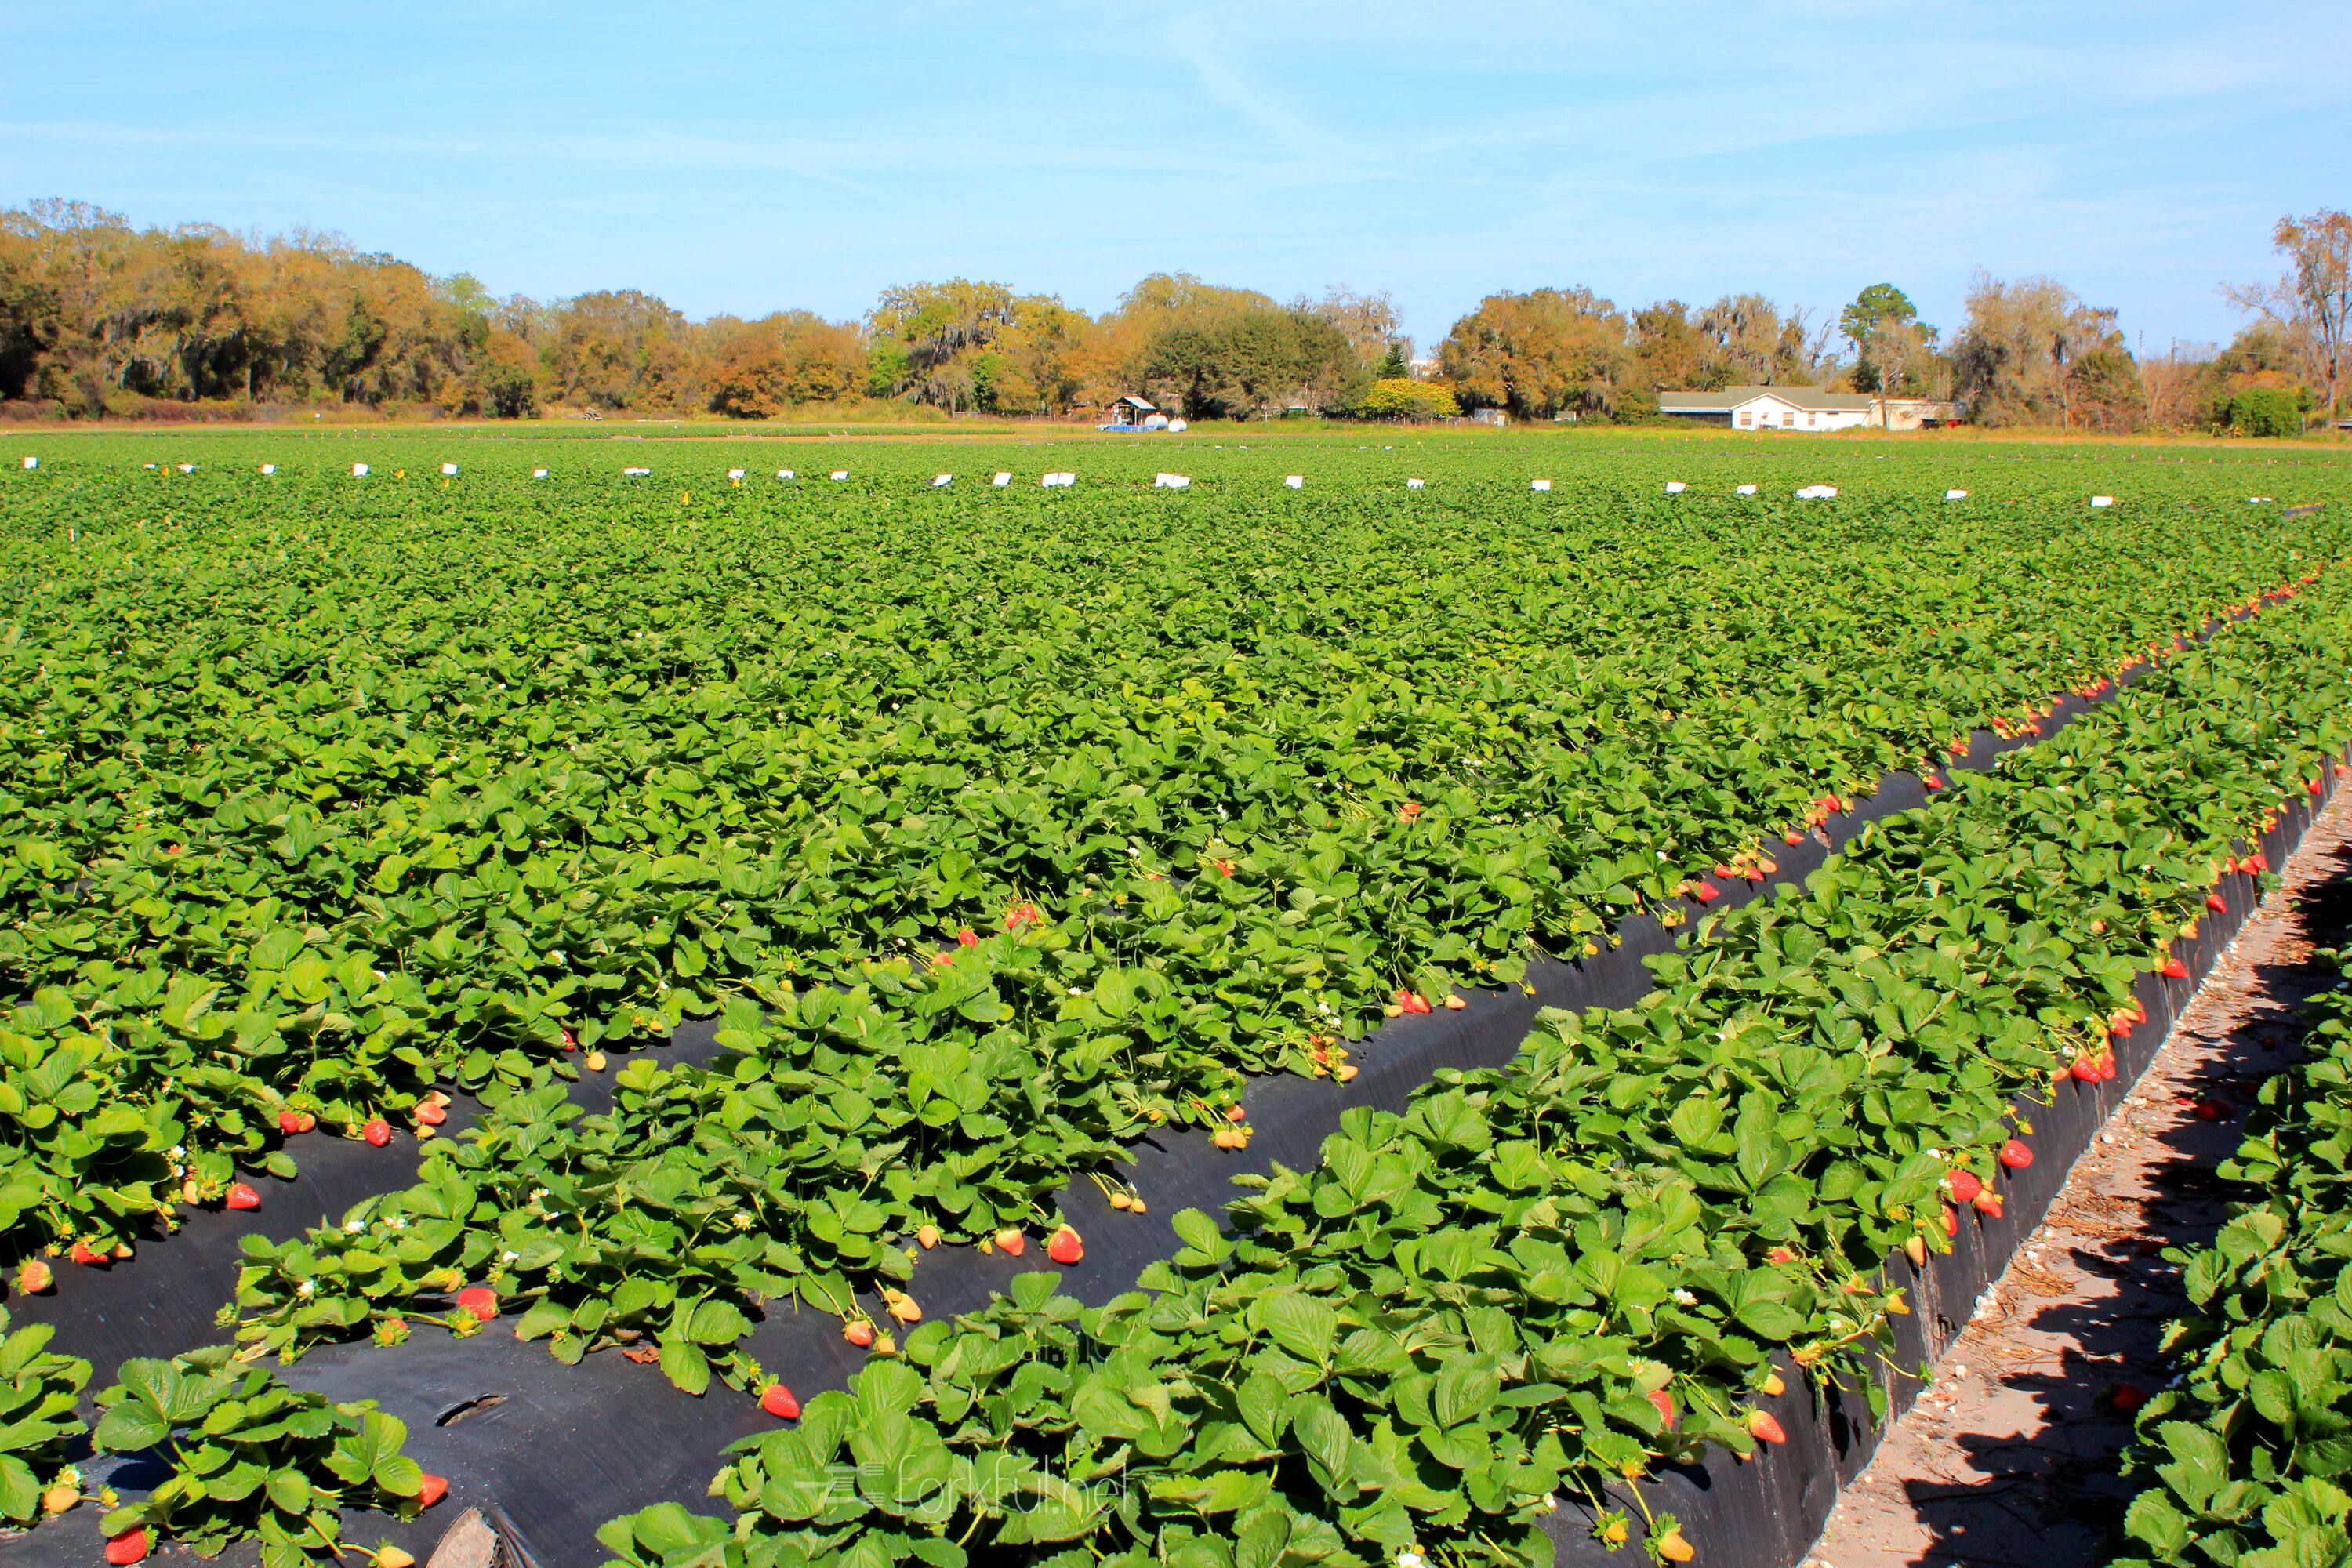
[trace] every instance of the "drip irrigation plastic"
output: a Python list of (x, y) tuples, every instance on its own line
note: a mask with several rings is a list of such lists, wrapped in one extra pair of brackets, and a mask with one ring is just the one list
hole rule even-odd
[[(280, 1375), (338, 1400), (373, 1398), (409, 1426), (408, 1453), (452, 1483), (448, 1500), (412, 1524), (352, 1515), (346, 1538), (369, 1543), (386, 1534), (422, 1561), (462, 1509), (481, 1508), (516, 1561), (562, 1566), (604, 1559), (593, 1531), (609, 1519), (664, 1500), (708, 1509), (707, 1485), (728, 1443), (776, 1427), (753, 1402), (725, 1392), (689, 1397), (655, 1369), (607, 1350), (564, 1367), (541, 1344), (516, 1342), (506, 1317), (465, 1340), (426, 1331), (393, 1348), (364, 1342), (314, 1349)], [(1130, 1289), (1144, 1268), (1177, 1249), (1166, 1217), (1187, 1206), (1220, 1214), (1238, 1176), (1313, 1167), (1349, 1109), (1399, 1110), (1443, 1068), (1498, 1068), (1515, 1058), (1541, 1008), (1630, 1007), (1653, 987), (1645, 959), (1673, 950), (1677, 931), (1643, 914), (1622, 922), (1610, 945), (1590, 959), (1534, 958), (1522, 987), (1469, 994), (1465, 1009), (1390, 1020), (1350, 1050), (1360, 1074), (1347, 1085), (1286, 1075), (1252, 1079), (1244, 1097), (1255, 1134), (1244, 1152), (1216, 1151), (1200, 1130), (1170, 1131), (1133, 1145), (1129, 1180), (1150, 1203), (1146, 1215), (1121, 1213), (1083, 1175), (1054, 1200), (1087, 1243), (1084, 1264), (1063, 1272), (1063, 1291), (1097, 1306)], [(402, 1132), (389, 1149), (319, 1137), (292, 1143), (301, 1173), (290, 1184), (260, 1177), (261, 1210), (201, 1212), (124, 1266), (59, 1269), (56, 1294), (11, 1302), (16, 1320), (57, 1324), (54, 1349), (91, 1359), (101, 1384), (126, 1356), (167, 1356), (226, 1337), (215, 1317), (234, 1289), (238, 1237), (250, 1231), (282, 1240), (415, 1179), (421, 1152)], [(2148, 1022), (2121, 1043), (2116, 1080), (2060, 1091), (2057, 1106), (2015, 1101), (2035, 1126), (2036, 1164), (2012, 1175), (2005, 1217), (1963, 1226), (1954, 1249), (1920, 1274), (1896, 1255), (1889, 1277), (1916, 1279), (1913, 1316), (1895, 1320), (1895, 1365), (1927, 1366), (1970, 1318), (1977, 1297), (2037, 1222), (2105, 1114), (2128, 1089), (2255, 900), (2232, 879), (2227, 913), (2209, 918), (2197, 942), (2177, 944), (2191, 979), (2141, 978)], [(1709, 1568), (1788, 1568), (1817, 1535), (1839, 1486), (1860, 1470), (1877, 1437), (1857, 1391), (1822, 1399), (1793, 1374), (1789, 1391), (1769, 1404), (1790, 1435), (1788, 1444), (1743, 1465), (1723, 1452), (1666, 1472), (1642, 1495), (1706, 1541)], [(802, 1399), (845, 1385), (867, 1357), (842, 1339), (838, 1319), (786, 1304), (758, 1317), (747, 1348)], [(1685, 914), (1730, 909), (1802, 879), (1874, 824), (1923, 805), (1930, 796), (1920, 776), (1901, 772), (1799, 844), (1773, 849), (1778, 869), (1757, 882), (1717, 882), (1720, 897)], [(976, 1310), (1045, 1261), (957, 1247), (919, 1255), (908, 1289), (931, 1319)], [(2095, 699), (2064, 696), (2034, 735), (1975, 731), (1948, 771), (1987, 771), (2000, 754), (2046, 739), (2146, 674), (2140, 665)], [(0, 1548), (7, 1563), (89, 1562), (99, 1510), (83, 1508)], [(1580, 1502), (1546, 1520), (1561, 1562), (1629, 1562), (1599, 1547)], [(655, 1059), (705, 1064), (719, 1058), (715, 1022), (682, 1024)], [(152, 1484), (152, 1463), (135, 1458), (85, 1462), (85, 1479), (133, 1493)], [(2311, 808), (2297, 801), (2263, 845), (2277, 862), (2300, 837)], [(569, 1095), (588, 1112), (610, 1109), (611, 1071), (583, 1075)], [(1907, 1408), (1917, 1383), (1888, 1376), (1891, 1413)], [(459, 1096), (442, 1131), (454, 1136), (478, 1111)]]

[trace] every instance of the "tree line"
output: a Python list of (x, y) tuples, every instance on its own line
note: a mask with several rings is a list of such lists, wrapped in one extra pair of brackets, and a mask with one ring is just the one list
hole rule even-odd
[(0, 415), (85, 417), (360, 408), (519, 417), (551, 412), (772, 418), (911, 407), (948, 415), (1090, 416), (1130, 392), (1189, 418), (1318, 415), (1423, 419), (1495, 409), (1519, 418), (1639, 422), (1658, 416), (1660, 391), (1771, 384), (1960, 401), (1976, 423), (2105, 431), (2203, 426), (2284, 434), (2344, 405), (2346, 315), (2352, 301), (2352, 218), (2336, 211), (2282, 220), (2273, 237), (2289, 268), (2276, 284), (2229, 290), (2248, 323), (2226, 349), (2137, 357), (2106, 310), (2048, 278), (1975, 279), (1960, 325), (1947, 337), (1894, 284), (1872, 284), (1832, 318), (1739, 293), (1697, 307), (1673, 299), (1628, 310), (1582, 287), (1496, 292), (1454, 323), (1429, 357), (1417, 360), (1388, 295), (1339, 289), (1286, 301), (1178, 273), (1147, 276), (1100, 316), (1000, 283), (959, 279), (888, 288), (861, 320), (835, 321), (803, 310), (695, 320), (635, 289), (596, 291), (553, 302), (493, 295), (469, 274), (442, 279), (330, 234), (246, 235), (203, 224), (143, 229), (91, 205), (58, 200), (0, 212)]

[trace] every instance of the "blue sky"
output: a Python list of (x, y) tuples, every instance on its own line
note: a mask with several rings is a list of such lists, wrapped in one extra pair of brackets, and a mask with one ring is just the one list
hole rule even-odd
[(132, 4), (17, 0), (0, 12), (0, 205), (58, 194), (96, 201), (142, 222), (338, 229), (362, 247), (542, 298), (638, 285), (696, 316), (794, 306), (854, 316), (888, 282), (988, 276), (1100, 310), (1145, 271), (1174, 268), (1286, 297), (1335, 284), (1391, 290), (1424, 346), (1488, 291), (1582, 282), (1626, 305), (1751, 289), (1825, 312), (1882, 278), (1908, 289), (1932, 322), (1957, 326), (1970, 269), (2056, 275), (2147, 341), (2226, 338), (2237, 320), (2216, 286), (2276, 275), (2265, 236), (2279, 214), (2352, 204), (2352, 6), (2340, 0), (1815, 3), (1418, 4), (750, 5)]

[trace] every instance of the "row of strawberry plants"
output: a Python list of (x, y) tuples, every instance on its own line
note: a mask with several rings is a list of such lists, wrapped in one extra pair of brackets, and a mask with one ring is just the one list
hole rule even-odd
[[(1183, 1249), (1106, 1308), (1084, 1310), (1034, 1275), (986, 1311), (912, 1329), (840, 1392), (802, 1403), (797, 1426), (746, 1443), (713, 1486), (739, 1512), (731, 1524), (667, 1504), (608, 1525), (603, 1538), (624, 1564), (907, 1561), (1171, 1562), (1216, 1568), (1549, 1560), (1539, 1519), (1570, 1490), (1592, 1501), (1601, 1541), (1622, 1544), (1633, 1528), (1603, 1489), (1712, 1443), (1742, 1454), (1783, 1435), (1750, 1399), (1780, 1384), (1776, 1356), (1815, 1378), (1866, 1384), (1877, 1408), (1887, 1316), (1906, 1308), (1881, 1259), (1947, 1249), (1966, 1205), (1998, 1210), (2004, 1171), (2032, 1159), (2032, 1129), (2011, 1097), (2103, 1073), (2115, 1031), (2133, 1026), (2132, 983), (2196, 927), (2242, 839), (2308, 788), (2352, 734), (2352, 675), (2341, 661), (2352, 605), (2330, 593), (2224, 633), (2053, 740), (1874, 830), (1794, 891), (1709, 920), (1658, 967), (1660, 986), (1634, 1009), (1550, 1016), (1507, 1069), (1444, 1075), (1402, 1115), (1352, 1112), (1312, 1173), (1278, 1172), (1230, 1210), (1231, 1235), (1197, 1212), (1176, 1218)], [(1681, 1562), (1701, 1547), (1663, 1515), (1642, 1531), (1653, 1557)]]
[(2347, 1194), (2352, 1152), (2352, 955), (2335, 953), (2340, 979), (2311, 1002), (2315, 1019), (2301, 1062), (2265, 1082), (2241, 1147), (2219, 1173), (2242, 1194), (2235, 1213), (2210, 1246), (2166, 1252), (2180, 1266), (2191, 1310), (2168, 1329), (2166, 1346), (2180, 1375), (2143, 1405), (2124, 1472), (2140, 1487), (2126, 1515), (2124, 1568), (2274, 1568), (2344, 1561), (2352, 1551), (2352, 1209)]
[[(289, 1172), (283, 1129), (415, 1114), (435, 1082), (509, 1094), (546, 1060), (816, 980), (852, 989), (902, 1049), (865, 1053), (840, 1131), (873, 1150), (908, 1118), (955, 1110), (884, 1157), (912, 1167), (879, 1193), (889, 1231), (972, 1238), (1036, 1218), (1038, 1194), (1153, 1122), (1217, 1116), (1246, 1069), (1335, 1070), (1396, 986), (1514, 975), (1529, 936), (1570, 949), (1712, 865), (1760, 864), (1754, 824), (1788, 819), (2059, 683), (2084, 683), (2294, 566), (2295, 542), (2198, 517), (2048, 542), (2014, 524), (1864, 520), (1795, 541), (1753, 521), (1662, 516), (1629, 563), (1602, 518), (1526, 514), (1487, 531), (1497, 559), (1475, 563), (1359, 499), (1320, 511), (1313, 534), (1237, 504), (1172, 532), (1158, 516), (1089, 518), (1081, 552), (949, 509), (901, 529), (881, 514), (827, 519), (780, 541), (761, 511), (694, 521), (707, 563), (680, 566), (671, 529), (570, 506), (491, 535), (521, 559), (493, 564), (458, 502), (369, 498), (298, 527), (234, 512), (104, 524), (75, 541), (77, 574), (18, 549), (27, 619), (0, 647), (10, 854), (0, 858), (0, 969), (18, 1003), (2, 1028), (0, 1218), (13, 1244), (110, 1255), (180, 1203), (219, 1201), (241, 1163)], [(964, 967), (952, 999), (919, 973), (921, 952), (960, 929), (992, 931), (1034, 910), (1062, 938)], [(831, 1145), (775, 1173), (804, 1193), (835, 1180)], [(833, 563), (897, 552), (909, 566), (844, 584)], [(1878, 598), (1870, 586), (1926, 557), (1949, 569)], [(945, 1099), (915, 1082), (937, 1058), (961, 1087)], [(951, 547), (984, 579), (934, 570)]]

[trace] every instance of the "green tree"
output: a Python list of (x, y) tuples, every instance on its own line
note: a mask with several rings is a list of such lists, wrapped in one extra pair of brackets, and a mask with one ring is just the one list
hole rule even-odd
[(2286, 387), (2255, 386), (2233, 394), (2226, 406), (2227, 426), (2231, 435), (2249, 437), (2284, 438), (2302, 435), (2304, 425), (2304, 399)]
[(1916, 308), (1895, 285), (1882, 282), (1866, 287), (1840, 314), (1840, 331), (1854, 347), (1857, 363), (1852, 378), (1857, 390), (1892, 395), (1903, 391), (1901, 371), (1905, 360), (1916, 347), (1918, 332)]

